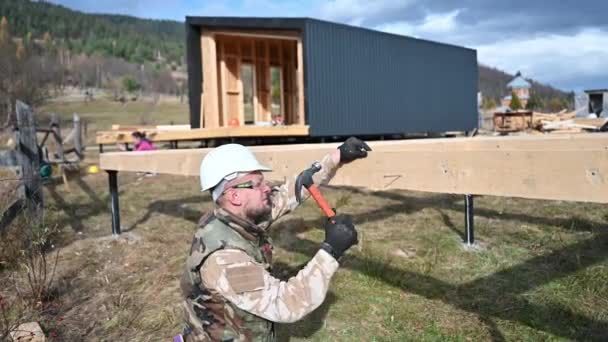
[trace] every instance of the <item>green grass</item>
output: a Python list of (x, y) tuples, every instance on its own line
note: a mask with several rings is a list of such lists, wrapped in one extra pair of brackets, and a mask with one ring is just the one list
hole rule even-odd
[(179, 101), (165, 102), (154, 104), (150, 101), (138, 101), (126, 102), (124, 105), (119, 102), (102, 99), (98, 99), (87, 103), (81, 102), (50, 102), (37, 111), (44, 114), (56, 113), (61, 117), (63, 127), (69, 127), (71, 123), (73, 113), (76, 113), (86, 122), (88, 127), (87, 144), (95, 144), (95, 135), (96, 131), (111, 130), (112, 124), (131, 125), (187, 124), (190, 122), (187, 101), (180, 103)]

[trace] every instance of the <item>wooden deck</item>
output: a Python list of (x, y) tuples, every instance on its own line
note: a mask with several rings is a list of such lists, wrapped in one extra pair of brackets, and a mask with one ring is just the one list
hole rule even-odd
[[(210, 128), (183, 130), (145, 130), (147, 137), (153, 142), (176, 141), (188, 141), (223, 138), (264, 137), (303, 137), (309, 135), (309, 126), (305, 125), (287, 125), (283, 126), (252, 126), (230, 127)], [(98, 144), (132, 143), (131, 131), (115, 130), (110, 131), (97, 131), (96, 142)]]

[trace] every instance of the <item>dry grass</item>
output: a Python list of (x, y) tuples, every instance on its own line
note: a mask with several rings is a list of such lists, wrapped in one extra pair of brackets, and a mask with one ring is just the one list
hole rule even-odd
[[(326, 189), (325, 194), (341, 213), (353, 214), (360, 234), (360, 244), (351, 250), (334, 278), (325, 303), (303, 321), (279, 326), (280, 340), (351, 341), (536, 340), (603, 340), (608, 334), (608, 209), (605, 205), (488, 197), (476, 198), (476, 234), (480, 247), (478, 251), (466, 251), (461, 242), (464, 221), (462, 196), (405, 192), (367, 192), (356, 189)], [(69, 191), (58, 179), (46, 185), (46, 222), (57, 225), (64, 233), (56, 239), (61, 248), (58, 263), (55, 298), (50, 311), (41, 317), (43, 328), (58, 334), (50, 340), (73, 341), (166, 341), (180, 330), (180, 300), (179, 279), (197, 219), (210, 207), (209, 196), (198, 192), (197, 178), (163, 176), (138, 178), (135, 174), (119, 173), (121, 215), (123, 234), (118, 240), (112, 237), (106, 174), (71, 175)], [(272, 234), (276, 245), (276, 275), (285, 278), (296, 273), (316, 251), (323, 237), (320, 212), (312, 202), (306, 202), (299, 210), (274, 225)], [(66, 114), (76, 111), (95, 122), (95, 127), (106, 130), (113, 123), (136, 124), (139, 109), (127, 110), (105, 103), (87, 105), (66, 103), (61, 105)], [(175, 123), (188, 122), (185, 107), (159, 108), (156, 118), (163, 123), (179, 118)], [(90, 148), (86, 163), (97, 160)], [(6, 273), (0, 273), (0, 280), (6, 280)]]
[(81, 102), (51, 102), (38, 110), (37, 112), (46, 114), (51, 113), (58, 113), (62, 121), (62, 127), (70, 127), (73, 113), (77, 113), (87, 124), (88, 133), (86, 139), (87, 144), (91, 145), (95, 145), (95, 133), (98, 131), (111, 129), (112, 124), (133, 125), (182, 124), (189, 124), (189, 111), (187, 102), (182, 103), (178, 102), (162, 102), (155, 104), (149, 100), (122, 103), (103, 99), (99, 99), (87, 103)]
[[(608, 315), (607, 208), (601, 205), (482, 197), (476, 200), (476, 230), (482, 249), (476, 252), (464, 251), (460, 238), (463, 230), (463, 202), (461, 196), (399, 192), (369, 193), (354, 189), (325, 190), (331, 202), (339, 204), (337, 211), (354, 215), (361, 234), (361, 244), (351, 251), (334, 279), (325, 304), (301, 322), (279, 326), (280, 339), (332, 341), (373, 340), (392, 341), (415, 340), (508, 340), (598, 339), (606, 333)], [(69, 193), (61, 183), (47, 187), (49, 219), (63, 227), (65, 232), (58, 270), (58, 313), (64, 320), (58, 330), (60, 339), (95, 341), (100, 340), (161, 341), (169, 338), (180, 330), (180, 293), (178, 282), (196, 220), (210, 205), (208, 196), (198, 193), (196, 178), (161, 176), (140, 179), (131, 174), (121, 174), (120, 179), (123, 236), (117, 240), (109, 236), (111, 231), (106, 177), (102, 174), (71, 178)], [(313, 203), (307, 203), (294, 214), (283, 219), (274, 227), (273, 238), (277, 244), (276, 271), (281, 278), (293, 275), (315, 252), (323, 234), (319, 228), (322, 218)]]

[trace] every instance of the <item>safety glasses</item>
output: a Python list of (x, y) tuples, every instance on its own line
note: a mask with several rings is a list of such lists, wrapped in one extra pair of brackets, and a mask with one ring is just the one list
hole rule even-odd
[(242, 183), (231, 186), (228, 188), (224, 190), (222, 194), (226, 193), (229, 189), (256, 189), (261, 187), (264, 183), (265, 182), (255, 183), (252, 181), (248, 181), (243, 183)]

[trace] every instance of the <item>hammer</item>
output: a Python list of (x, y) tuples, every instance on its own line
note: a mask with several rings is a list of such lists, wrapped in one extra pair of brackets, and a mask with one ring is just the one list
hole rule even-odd
[(307, 189), (318, 205), (327, 217), (331, 218), (337, 215), (322, 195), (318, 188), (314, 183), (313, 179), (313, 175), (317, 172), (321, 170), (321, 164), (318, 162), (314, 162), (311, 167), (301, 172), (298, 176), (296, 180), (295, 189), (295, 193), (296, 199), (298, 203), (302, 203), (301, 192), (303, 186)]

